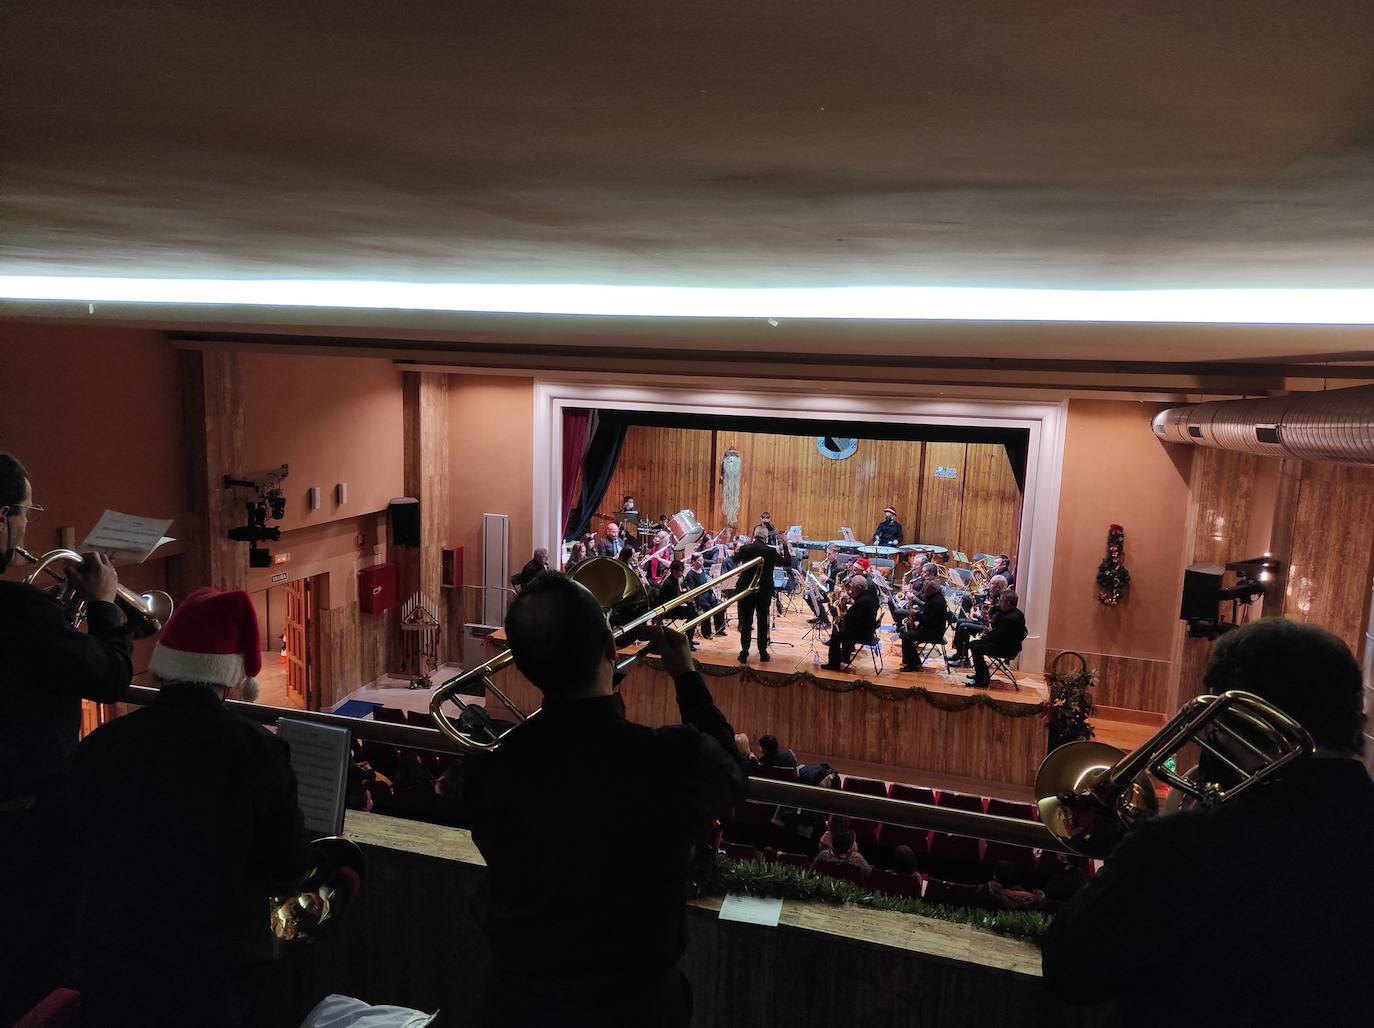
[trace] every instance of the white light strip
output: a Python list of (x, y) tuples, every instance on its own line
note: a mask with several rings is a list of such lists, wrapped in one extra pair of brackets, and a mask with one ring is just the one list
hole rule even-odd
[(507, 284), (435, 284), (334, 280), (236, 280), (23, 276), (0, 276), (0, 299), (124, 303), (413, 310), (454, 312), (692, 318), (908, 320), (1374, 325), (1374, 289), (1330, 289), (1075, 290), (907, 287), (783, 288), (704, 288), (637, 286)]

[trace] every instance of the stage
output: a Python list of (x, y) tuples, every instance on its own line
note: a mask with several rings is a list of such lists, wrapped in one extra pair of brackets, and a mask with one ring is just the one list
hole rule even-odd
[[(747, 734), (757, 749), (757, 737), (771, 733), (796, 752), (820, 755), (844, 772), (846, 760), (894, 768), (915, 784), (924, 784), (923, 774), (996, 785), (1029, 786), (1046, 749), (1046, 727), (1039, 711), (1048, 694), (1042, 675), (1016, 671), (1019, 692), (999, 676), (987, 691), (964, 685), (967, 668), (946, 672), (937, 655), (922, 672), (900, 673), (900, 645), (892, 631), (881, 631), (883, 669), (876, 674), (868, 650), (857, 654), (852, 673), (823, 671), (826, 649), (816, 634), (808, 635), (807, 610), (801, 606), (776, 618), (768, 664), (761, 663), (755, 648), (746, 665), (738, 662), (739, 636), (732, 616), (726, 636), (698, 640), (695, 656), (716, 701), (737, 731)], [(672, 687), (651, 657), (634, 666), (620, 687), (629, 719), (648, 725), (680, 723)], [(540, 695), (512, 666), (495, 676), (494, 682), (525, 711), (539, 707)]]

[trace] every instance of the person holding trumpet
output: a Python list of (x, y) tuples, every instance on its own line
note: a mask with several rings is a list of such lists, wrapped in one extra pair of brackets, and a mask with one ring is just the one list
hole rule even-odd
[[(107, 557), (89, 553), (81, 567), (67, 567), (67, 580), (86, 601), (87, 633), (74, 628), (60, 600), (35, 586), (17, 581), (0, 581), (0, 757), (0, 903), (7, 930), (0, 934), (0, 1025), (17, 1018), (58, 983), (70, 913), (56, 897), (66, 896), (66, 829), (71, 803), (70, 764), (78, 741), (82, 699), (111, 703), (124, 698), (131, 680), (132, 630), (115, 603), (119, 578)], [(34, 502), (32, 486), (24, 466), (10, 454), (0, 454), (0, 572), (23, 551), (29, 520), (44, 510)]]
[(504, 624), (515, 666), (543, 695), (543, 709), (505, 737), (497, 750), (470, 758), (465, 789), (474, 838), (489, 870), (476, 911), (489, 939), (492, 957), (485, 1023), (519, 1026), (687, 1025), (692, 1011), (690, 985), (676, 966), (686, 946), (685, 904), (692, 861), (706, 841), (706, 825), (745, 798), (747, 778), (732, 727), (714, 703), (682, 633), (658, 624), (649, 629), (664, 669), (673, 680), (682, 723), (655, 729), (629, 722), (615, 686), (617, 643), (600, 605), (591, 591), (561, 573), (543, 572), (513, 601)]

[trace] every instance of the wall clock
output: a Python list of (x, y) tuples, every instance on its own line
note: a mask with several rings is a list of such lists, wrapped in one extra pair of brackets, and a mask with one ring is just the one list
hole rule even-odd
[(817, 441), (817, 448), (822, 456), (834, 460), (843, 460), (856, 453), (858, 438), (845, 438), (830, 436), (818, 436)]

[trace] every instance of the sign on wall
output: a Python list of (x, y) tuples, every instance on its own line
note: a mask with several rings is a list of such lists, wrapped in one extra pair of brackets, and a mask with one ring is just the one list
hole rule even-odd
[(934, 472), (934, 477), (939, 478), (954, 479), (958, 477), (958, 469), (954, 467), (948, 467), (937, 465)]

